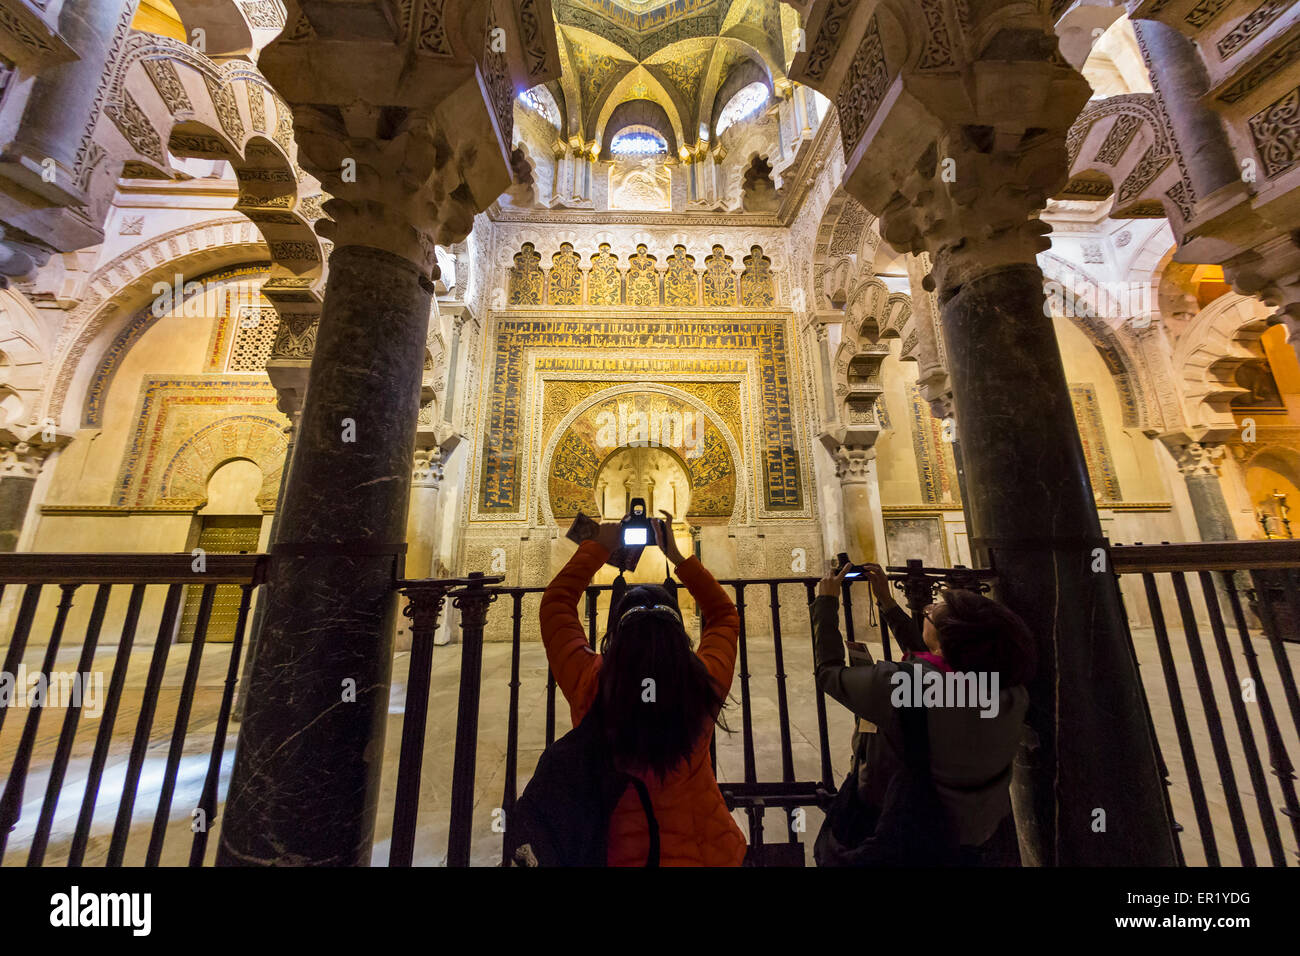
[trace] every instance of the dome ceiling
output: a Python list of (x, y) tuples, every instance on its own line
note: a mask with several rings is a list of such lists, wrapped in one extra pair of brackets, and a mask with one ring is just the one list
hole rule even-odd
[(553, 0), (563, 64), (563, 79), (549, 86), (564, 116), (563, 136), (588, 142), (607, 142), (617, 130), (605, 128), (611, 117), (625, 115), (616, 108), (630, 100), (649, 100), (662, 108), (671, 129), (661, 130), (669, 140), (690, 148), (700, 141), (701, 125), (710, 136), (714, 120), (724, 104), (718, 94), (729, 96), (746, 83), (761, 81), (775, 92), (786, 87), (787, 45), (798, 23), (797, 13), (775, 0)]

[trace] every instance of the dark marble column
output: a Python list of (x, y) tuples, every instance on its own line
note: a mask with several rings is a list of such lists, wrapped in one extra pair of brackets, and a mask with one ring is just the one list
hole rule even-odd
[[(409, 260), (375, 248), (351, 245), (334, 250), (304, 407), (272, 552), (274, 557), (266, 589), (266, 611), (251, 669), (218, 859), (221, 865), (362, 865), (369, 864), (388, 707), (395, 603), (393, 584), (404, 540), (431, 286)], [(346, 682), (355, 687), (355, 703), (344, 700)]]
[(1219, 541), (1236, 540), (1237, 536), (1220, 480), (1219, 465), (1225, 450), (1221, 443), (1197, 440), (1186, 432), (1171, 432), (1160, 437), (1169, 450), (1185, 482), (1201, 541)]
[[(1013, 791), (1027, 864), (1174, 864), (1175, 856), (1167, 821), (1167, 807), (1136, 666), (1111, 573), (1094, 571), (1101, 530), (1052, 322), (1044, 317), (1043, 275), (1036, 266), (1024, 263), (972, 274), (942, 304), (942, 321), (957, 412), (973, 551), (986, 554), (999, 572), (997, 596), (1022, 616), (1039, 639), (1039, 669), (1032, 686), (1028, 721), (1034, 737), (1017, 762)], [(1099, 810), (1104, 812), (1104, 831), (1099, 831)]]
[(1201, 539), (1205, 541), (1235, 541), (1237, 537), (1218, 476), (1214, 475), (1195, 474), (1186, 476), (1186, 483)]
[(0, 477), (0, 552), (11, 552), (16, 551), (36, 479), (28, 477), (4, 475)]

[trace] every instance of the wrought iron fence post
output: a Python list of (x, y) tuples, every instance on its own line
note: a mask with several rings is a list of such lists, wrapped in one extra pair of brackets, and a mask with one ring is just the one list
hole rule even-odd
[(409, 601), (401, 613), (411, 621), (412, 645), (409, 664), (389, 860), (389, 866), (408, 867), (412, 865), (427, 717), (434, 637), (447, 592), (458, 582), (435, 581), (411, 583), (400, 589)]
[(925, 609), (931, 602), (935, 581), (924, 572), (922, 560), (911, 559), (906, 562), (905, 575), (894, 585), (902, 591), (911, 617), (915, 620), (919, 620)]
[(469, 865), (473, 810), (473, 797), (476, 761), (482, 658), (483, 631), (489, 605), (498, 597), (483, 585), (498, 583), (502, 578), (486, 578), (477, 571), (469, 576), (469, 586), (452, 594), (454, 606), (461, 611), (462, 637), (463, 644), (453, 777), (447, 865), (462, 867)]

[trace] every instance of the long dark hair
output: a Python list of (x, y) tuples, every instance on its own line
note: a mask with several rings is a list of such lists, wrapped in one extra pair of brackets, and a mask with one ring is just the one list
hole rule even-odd
[(603, 661), (599, 681), (599, 701), (603, 709), (606, 734), (617, 763), (628, 769), (650, 770), (663, 777), (687, 759), (711, 722), (727, 729), (720, 717), (725, 698), (692, 648), (690, 639), (679, 618), (667, 611), (627, 613), (639, 606), (665, 605), (676, 608), (676, 600), (665, 588), (655, 585), (636, 585), (628, 588), (610, 611), (610, 626), (601, 643)]

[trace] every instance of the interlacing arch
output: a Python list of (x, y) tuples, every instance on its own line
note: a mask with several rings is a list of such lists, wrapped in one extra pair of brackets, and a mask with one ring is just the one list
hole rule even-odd
[(187, 35), (192, 38), (201, 30), (204, 52), (211, 57), (243, 57), (258, 51), (278, 35), (285, 27), (285, 10), (280, 0), (246, 0), (239, 2), (232, 0), (173, 0), (173, 6), (183, 22)]
[(104, 180), (87, 191), (103, 204), (110, 202), (116, 177), (172, 179), (178, 175), (171, 161), (172, 155), (230, 162), (241, 189), (236, 209), (256, 224), (270, 251), (272, 269), (262, 291), (281, 313), (318, 311), (328, 250), (316, 235), (312, 224), (321, 217), (322, 194), (316, 181), (298, 167), (291, 110), (254, 66), (240, 59), (217, 64), (185, 43), (151, 34), (136, 33), (129, 36), (107, 88), (103, 111), (93, 134), (102, 154), (91, 176)]

